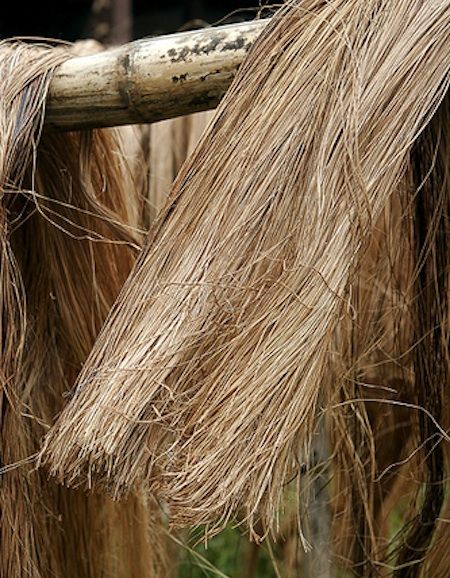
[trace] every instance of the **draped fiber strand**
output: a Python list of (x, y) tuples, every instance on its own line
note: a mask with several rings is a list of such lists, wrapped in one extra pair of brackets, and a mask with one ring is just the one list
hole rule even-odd
[[(352, 286), (352, 315), (340, 328), (336, 338), (333, 373), (345, 375), (340, 390), (334, 391), (333, 404), (343, 401), (346, 405), (331, 411), (335, 481), (333, 497), (335, 552), (343, 566), (352, 567), (356, 576), (389, 575), (393, 568), (398, 576), (420, 576), (423, 559), (427, 559), (423, 576), (446, 576), (450, 570), (448, 558), (439, 554), (448, 539), (448, 500), (445, 492), (448, 445), (448, 418), (449, 358), (448, 279), (450, 266), (448, 259), (449, 134), (448, 125), (449, 98), (448, 93), (430, 123), (414, 143), (405, 175), (379, 221), (375, 224), (369, 246)], [(402, 527), (397, 533), (392, 531), (392, 518), (400, 520)]]
[[(427, 411), (419, 414), (417, 433), (422, 449), (423, 488), (418, 510), (409, 527), (399, 554), (396, 577), (407, 578), (419, 576), (415, 564), (424, 558), (431, 543), (445, 503), (445, 483), (449, 473), (445, 463), (445, 442), (437, 424), (449, 428), (448, 411), (448, 398), (450, 390), (450, 255), (449, 251), (450, 241), (450, 100), (448, 96), (420, 139), (411, 156), (411, 165), (416, 194), (413, 198), (412, 209), (414, 213), (413, 245), (417, 267), (414, 279), (413, 333), (415, 345), (413, 352), (414, 390), (418, 405)], [(426, 575), (433, 575), (433, 569), (429, 566)], [(448, 541), (449, 533), (448, 528), (445, 533)], [(450, 570), (447, 565), (446, 574)]]
[[(70, 486), (106, 489), (116, 498), (142, 487), (166, 500), (173, 525), (207, 524), (218, 530), (232, 517), (246, 522), (254, 540), (277, 530), (288, 482), (298, 476), (300, 500), (307, 477), (297, 475), (310, 464), (309, 447), (317, 413), (323, 408), (331, 431), (333, 482), (331, 491), (338, 562), (360, 576), (393, 575), (401, 577), (447, 575), (449, 562), (437, 552), (448, 537), (445, 521), (447, 468), (443, 436), (448, 425), (449, 343), (448, 280), (448, 110), (450, 1), (336, 0), (327, 3), (308, 0), (287, 4), (272, 21), (249, 54), (200, 143), (181, 170), (167, 202), (78, 379), (72, 398), (45, 440), (41, 460), (59, 480)], [(400, 498), (410, 503), (397, 505), (404, 528), (392, 537), (389, 517)]]
[[(250, 52), (198, 147), (180, 172), (168, 202), (77, 381), (74, 396), (47, 437), (41, 457), (56, 477), (69, 485), (104, 486), (116, 498), (142, 483), (167, 500), (174, 525), (210, 524), (220, 528), (235, 514), (247, 522), (254, 538), (276, 528), (284, 487), (306, 459), (320, 391), (326, 400), (343, 375), (330, 380), (334, 337), (342, 321), (351, 314), (351, 287), (375, 223), (407, 173), (411, 148), (448, 89), (450, 1), (306, 1), (286, 5), (274, 18)], [(255, 531), (259, 519), (263, 530)]]
[(71, 55), (67, 48), (50, 48), (3, 42), (0, 46), (0, 75), (2, 79), (0, 106), (0, 248), (1, 371), (0, 400), (1, 415), (0, 438), (1, 471), (0, 496), (0, 574), (1, 578), (152, 577), (169, 575), (168, 552), (160, 514), (151, 497), (135, 492), (119, 505), (106, 496), (86, 494), (57, 485), (29, 461), (38, 451), (40, 440), (66, 402), (63, 394), (70, 389), (95, 340), (96, 336), (134, 261), (139, 239), (134, 215), (138, 215), (138, 199), (133, 196), (134, 184), (123, 160), (119, 134), (112, 131), (41, 135), (45, 99), (53, 68)]

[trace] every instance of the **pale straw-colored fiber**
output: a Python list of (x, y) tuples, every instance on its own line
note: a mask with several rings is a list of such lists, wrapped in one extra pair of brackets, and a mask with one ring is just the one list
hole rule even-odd
[(67, 395), (96, 338), (97, 334), (133, 263), (140, 244), (134, 183), (121, 151), (120, 134), (113, 131), (58, 134), (41, 131), (46, 95), (53, 68), (70, 56), (69, 48), (52, 48), (15, 42), (0, 44), (0, 75), (2, 79), (0, 106), (0, 218), (0, 272), (1, 373), (0, 396), (1, 419), (0, 434), (1, 475), (0, 492), (0, 577), (5, 578), (131, 578), (169, 576), (169, 554), (160, 513), (152, 498), (136, 492), (120, 505), (104, 495), (90, 495), (58, 485), (32, 463), (42, 438), (67, 400)]
[[(212, 531), (220, 529), (231, 519), (245, 522), (253, 539), (279, 533), (280, 512), (297, 510), (285, 502), (292, 479), (298, 479), (297, 500), (306, 495), (311, 439), (318, 413), (323, 413), (330, 435), (331, 505), (338, 563), (362, 577), (393, 574), (398, 578), (447, 575), (449, 558), (438, 554), (439, 545), (449, 540), (444, 519), (446, 497), (449, 360), (448, 98), (450, 50), (450, 0), (306, 0), (288, 3), (277, 13), (249, 53), (201, 140), (182, 168), (144, 248), (78, 378), (71, 399), (45, 439), (39, 462), (68, 486), (105, 489), (116, 499), (142, 488), (165, 501), (173, 526), (205, 524)], [(391, 522), (393, 514), (401, 518), (401, 533), (393, 535)], [(175, 155), (158, 166), (180, 166)]]
[(327, 400), (344, 375), (330, 380), (336, 331), (352, 313), (352, 287), (374, 227), (392, 196), (404, 185), (411, 149), (448, 89), (450, 1), (305, 1), (287, 4), (274, 18), (250, 52), (202, 140), (178, 176), (168, 202), (114, 308), (78, 380), (73, 398), (48, 436), (41, 456), (53, 474), (69, 485), (105, 486), (116, 498), (142, 482), (167, 501), (174, 525), (211, 523), (220, 528), (231, 516), (240, 515), (253, 531), (257, 520), (262, 520), (264, 532), (275, 529), (284, 486), (306, 461), (319, 393)]
[(170, 119), (153, 124), (140, 126), (140, 144), (141, 152), (146, 171), (140, 173), (145, 179), (142, 185), (143, 196), (147, 200), (143, 211), (143, 224), (146, 229), (155, 219), (165, 202), (172, 187), (174, 181), (185, 160), (192, 152), (214, 114), (211, 110), (186, 116)]

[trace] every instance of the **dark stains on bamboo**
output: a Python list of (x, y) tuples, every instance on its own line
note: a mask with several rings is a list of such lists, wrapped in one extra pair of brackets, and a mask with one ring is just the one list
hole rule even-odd
[[(167, 55), (170, 59), (171, 63), (187, 62), (190, 56), (194, 56), (207, 55), (216, 52), (218, 47), (227, 36), (221, 34), (213, 38), (206, 44), (198, 42), (192, 46), (185, 46), (178, 51), (174, 47), (168, 50)], [(239, 36), (234, 40), (227, 40), (220, 49), (220, 52), (235, 51), (243, 49), (247, 52), (252, 44), (243, 36)]]

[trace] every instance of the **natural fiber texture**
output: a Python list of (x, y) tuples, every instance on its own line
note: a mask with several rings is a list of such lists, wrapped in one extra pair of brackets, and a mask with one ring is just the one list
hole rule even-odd
[[(411, 285), (413, 262), (410, 238), (411, 228), (410, 199), (411, 183), (408, 170), (379, 220), (374, 225), (371, 239), (352, 284), (351, 301), (351, 315), (345, 319), (336, 335), (335, 352), (332, 365), (336, 383), (341, 383), (341, 387), (335, 389), (327, 414), (330, 418), (334, 453), (334, 532), (336, 547), (335, 552), (344, 566), (349, 566), (357, 576), (369, 576), (381, 570), (372, 563), (385, 559), (391, 533), (389, 518), (392, 512), (388, 505), (391, 497), (397, 493), (398, 472), (400, 468), (395, 466), (413, 452), (410, 436), (417, 413), (404, 405), (413, 403), (412, 390), (413, 377), (410, 351), (412, 346), (411, 321), (412, 290)], [(400, 477), (407, 476), (404, 467)], [(409, 488), (401, 487), (402, 493)]]
[[(448, 405), (445, 401), (450, 384), (449, 367), (449, 298), (448, 279), (450, 272), (448, 248), (449, 182), (449, 102), (448, 95), (412, 148), (407, 172), (383, 217), (375, 226), (370, 247), (359, 269), (357, 282), (353, 282), (352, 299), (353, 314), (348, 333), (341, 332), (337, 340), (335, 366), (342, 360), (347, 370), (343, 390), (335, 395), (347, 405), (333, 410), (336, 479), (335, 520), (336, 552), (357, 576), (388, 575), (395, 569), (395, 576), (420, 576), (425, 559), (424, 576), (446, 576), (450, 571), (449, 560), (435, 555), (448, 536), (443, 507), (446, 480), (443, 447), (448, 441)], [(392, 519), (401, 520), (401, 529), (393, 536)], [(437, 528), (437, 541), (429, 555), (428, 551)]]
[(0, 489), (0, 577), (5, 578), (101, 578), (108, 576), (115, 578), (168, 576), (167, 546), (164, 542), (159, 511), (150, 498), (133, 493), (125, 503), (113, 503), (110, 498), (85, 494), (59, 486), (29, 464), (38, 449), (40, 440), (65, 402), (63, 394), (70, 389), (123, 282), (132, 266), (139, 242), (134, 215), (138, 215), (132, 180), (122, 156), (119, 135), (112, 131), (41, 135), (45, 98), (53, 67), (70, 56), (68, 49), (3, 43), (0, 47), (0, 74), (2, 81), (0, 105), (1, 271), (0, 299), (2, 344), (0, 405), (1, 409), (0, 452), (3, 467)]
[[(444, 443), (450, 441), (448, 436), (444, 440), (442, 426), (449, 428), (448, 411), (448, 399), (450, 392), (450, 241), (450, 97), (446, 99), (419, 141), (411, 157), (411, 164), (416, 193), (413, 198), (414, 224), (414, 251), (417, 268), (414, 277), (413, 335), (414, 339), (413, 361), (416, 402), (423, 410), (419, 415), (417, 432), (422, 454), (422, 490), (417, 513), (413, 519), (399, 553), (396, 577), (407, 578), (419, 576), (418, 563), (425, 557), (433, 539), (445, 500), (445, 487), (448, 477), (444, 456)], [(433, 575), (430, 567), (426, 576)]]
[(142, 480), (168, 501), (173, 524), (222, 523), (239, 511), (252, 529), (261, 517), (264, 531), (277, 528), (277, 515), (285, 483), (298, 472), (298, 463), (306, 460), (319, 392), (329, 400), (333, 338), (343, 318), (351, 314), (350, 289), (374, 224), (405, 176), (411, 147), (448, 88), (450, 1), (334, 1), (325, 3), (310, 0), (287, 5), (272, 21), (249, 54), (204, 138), (177, 178), (170, 200), (79, 378), (74, 397), (47, 438), (42, 460), (50, 465), (52, 473), (68, 484), (105, 485), (116, 498)]
[(150, 224), (154, 222), (159, 212), (164, 205), (175, 179), (185, 160), (192, 152), (206, 128), (213, 115), (211, 110), (186, 116), (171, 119), (140, 127), (141, 133), (140, 143), (142, 149), (143, 161), (147, 167), (147, 172), (137, 171), (147, 177), (142, 185), (143, 197), (147, 200), (143, 215), (143, 224), (147, 231)]

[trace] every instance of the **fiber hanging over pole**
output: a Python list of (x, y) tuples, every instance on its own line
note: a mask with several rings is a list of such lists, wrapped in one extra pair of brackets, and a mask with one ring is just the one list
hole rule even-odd
[[(395, 355), (396, 327), (378, 333), (380, 325), (400, 312), (406, 326), (416, 301), (411, 284), (407, 286), (404, 309), (382, 302), (382, 279), (368, 269), (367, 248), (376, 243), (387, 214), (393, 218), (385, 237), (397, 233), (393, 203), (406, 193), (408, 201), (423, 187), (410, 178), (411, 149), (445, 98), (448, 88), (450, 1), (308, 0), (289, 3), (276, 15), (252, 47), (200, 143), (179, 173), (167, 202), (80, 375), (71, 400), (45, 439), (41, 460), (60, 481), (70, 486), (103, 489), (118, 499), (142, 484), (166, 502), (173, 526), (205, 525), (210, 532), (219, 531), (230, 521), (242, 522), (255, 542), (279, 533), (287, 485), (295, 478), (302, 490), (301, 464), (308, 462), (315, 422), (322, 408), (326, 417), (339, 413), (342, 429), (333, 432), (338, 442), (348, 441), (352, 480), (344, 490), (355, 509), (349, 527), (357, 541), (353, 558), (357, 575), (367, 578), (384, 555), (385, 536), (377, 531), (377, 512), (381, 509), (373, 494), (375, 444), (367, 415), (370, 400), (361, 399), (369, 364), (375, 371), (373, 390), (386, 395), (380, 367), (394, 361), (407, 377), (415, 369), (408, 366), (409, 331), (401, 355)], [(440, 499), (419, 534), (421, 554), (427, 552), (435, 531)], [(413, 567), (407, 578), (418, 575), (420, 563), (409, 551), (404, 560)], [(406, 380), (394, 391), (403, 401), (413, 386)], [(363, 291), (375, 300), (367, 310), (356, 294)], [(385, 301), (399, 299), (395, 287)], [(342, 391), (342, 404), (330, 403)], [(409, 257), (405, 243), (402, 266)], [(401, 461), (402, 448), (391, 462)], [(399, 210), (399, 221), (410, 214)], [(350, 421), (342, 409), (350, 407)]]

